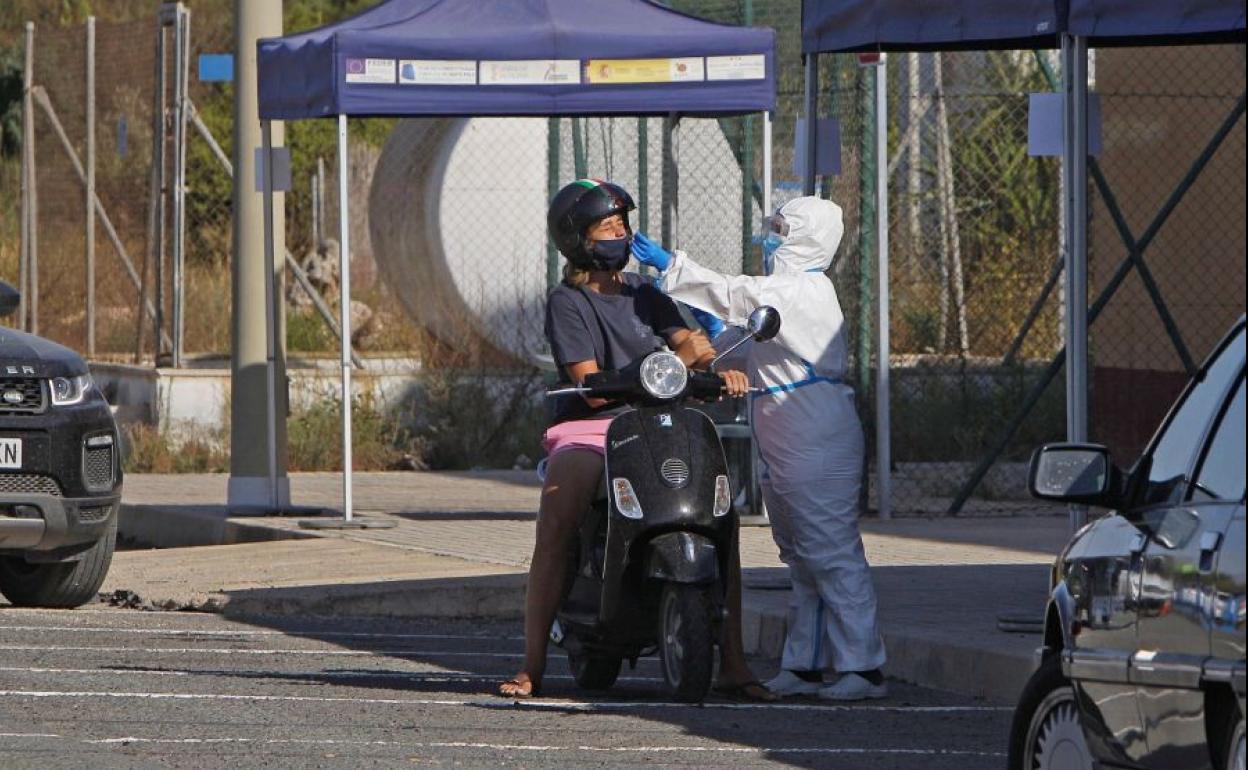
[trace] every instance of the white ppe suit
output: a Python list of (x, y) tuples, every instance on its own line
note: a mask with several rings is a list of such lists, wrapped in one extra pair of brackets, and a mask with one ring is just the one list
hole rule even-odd
[(831, 265), (844, 231), (841, 208), (830, 201), (809, 197), (792, 200), (779, 211), (790, 229), (783, 243), (774, 251), (774, 273), (767, 276), (726, 276), (696, 264), (687, 254), (677, 250), (662, 277), (662, 289), (673, 298), (722, 318), (731, 326), (741, 326), (756, 307), (769, 304), (778, 310), (782, 320), (777, 338), (764, 344), (747, 343), (746, 370), (752, 384), (767, 390), (753, 395), (751, 423), (765, 468), (761, 482), (774, 537), (792, 578), (792, 590), (782, 668), (793, 671), (816, 671), (834, 667), (838, 672), (868, 671), (882, 667), (886, 657), (877, 622), (877, 602), (858, 526), (858, 506), (864, 454), (863, 434), (854, 406), (854, 391), (842, 381), (848, 366), (843, 316), (833, 284), (824, 273)]

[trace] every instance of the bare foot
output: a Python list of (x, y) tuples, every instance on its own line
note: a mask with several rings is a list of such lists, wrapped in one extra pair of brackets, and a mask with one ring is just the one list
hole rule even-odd
[(534, 682), (528, 674), (522, 671), (509, 680), (504, 682), (499, 685), (498, 693), (501, 697), (517, 699), (525, 699), (538, 696), (540, 692), (540, 682)]

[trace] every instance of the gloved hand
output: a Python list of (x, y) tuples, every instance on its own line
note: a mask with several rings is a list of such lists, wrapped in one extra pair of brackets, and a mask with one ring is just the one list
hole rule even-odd
[(656, 268), (661, 271), (665, 271), (671, 263), (672, 255), (660, 245), (652, 241), (643, 233), (638, 232), (633, 237), (631, 248), (632, 253), (639, 263)]
[(688, 306), (690, 311), (693, 316), (706, 332), (709, 339), (713, 340), (719, 336), (726, 328), (725, 323), (716, 316), (693, 306)]

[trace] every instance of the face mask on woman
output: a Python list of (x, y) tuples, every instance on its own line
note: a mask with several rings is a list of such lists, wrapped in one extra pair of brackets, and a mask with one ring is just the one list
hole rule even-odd
[(601, 240), (593, 242), (588, 250), (593, 258), (594, 268), (599, 270), (614, 271), (622, 270), (627, 264), (630, 256), (630, 244), (631, 236), (613, 239)]

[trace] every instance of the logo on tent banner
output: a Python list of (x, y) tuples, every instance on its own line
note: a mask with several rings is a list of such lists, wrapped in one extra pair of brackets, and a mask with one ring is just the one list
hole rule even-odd
[(396, 63), (395, 59), (348, 58), (345, 63), (346, 69), (345, 79), (347, 83), (372, 84), (392, 84), (396, 82)]

